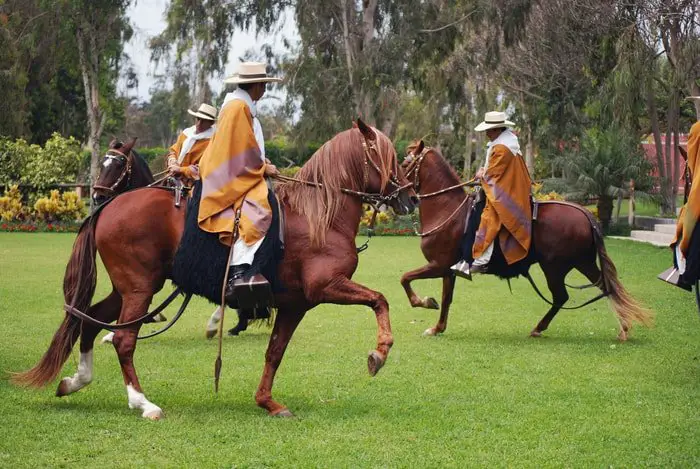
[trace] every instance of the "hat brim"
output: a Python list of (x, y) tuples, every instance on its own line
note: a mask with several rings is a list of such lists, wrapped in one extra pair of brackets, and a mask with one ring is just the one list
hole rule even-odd
[(281, 82), (282, 78), (274, 77), (254, 78), (242, 79), (237, 76), (232, 76), (224, 79), (224, 84), (235, 84), (258, 83), (277, 82)]
[(214, 121), (216, 121), (216, 118), (212, 118), (211, 116), (190, 110), (188, 108), (187, 112), (191, 115), (198, 118), (205, 120)]
[(690, 96), (686, 97), (686, 99), (691, 100), (700, 100), (700, 96)]
[(492, 123), (482, 122), (475, 127), (474, 131), (480, 132), (485, 131), (490, 129), (512, 127), (516, 125), (513, 122), (507, 120), (497, 123)]

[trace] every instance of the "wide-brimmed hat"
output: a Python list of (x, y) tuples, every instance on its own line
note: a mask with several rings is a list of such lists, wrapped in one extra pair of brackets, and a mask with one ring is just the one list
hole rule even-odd
[(188, 109), (188, 113), (193, 116), (205, 120), (216, 121), (217, 111), (215, 107), (208, 104), (201, 104), (197, 111), (193, 111)]
[(513, 122), (507, 120), (505, 112), (493, 111), (491, 112), (487, 112), (485, 115), (484, 121), (477, 125), (474, 130), (478, 132), (485, 131), (491, 129), (498, 128), (511, 127), (515, 125)]
[(280, 78), (268, 76), (266, 70), (266, 64), (258, 62), (243, 62), (238, 65), (236, 73), (232, 76), (225, 79), (223, 83), (230, 84), (239, 84), (264, 82), (279, 82), (283, 79)]
[(700, 100), (700, 96), (690, 96), (686, 97), (686, 99), (691, 100)]

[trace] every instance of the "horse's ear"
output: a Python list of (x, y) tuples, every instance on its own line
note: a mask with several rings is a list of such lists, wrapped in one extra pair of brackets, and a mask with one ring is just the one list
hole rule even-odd
[(112, 136), (112, 138), (109, 144), (108, 148), (111, 149), (115, 149), (117, 148), (117, 144), (119, 143), (116, 137), (117, 136)]
[(371, 141), (375, 141), (377, 137), (376, 134), (372, 128), (368, 126), (358, 117), (357, 122), (357, 126), (366, 139), (370, 140)]
[(126, 153), (130, 152), (136, 143), (137, 137), (134, 137), (126, 144), (122, 147), (123, 152)]
[(424, 141), (421, 138), (418, 143), (416, 147), (413, 152), (414, 155), (416, 156), (420, 155), (423, 151), (425, 147)]
[(358, 127), (357, 123), (354, 121), (352, 121), (352, 127), (353, 129), (357, 129)]

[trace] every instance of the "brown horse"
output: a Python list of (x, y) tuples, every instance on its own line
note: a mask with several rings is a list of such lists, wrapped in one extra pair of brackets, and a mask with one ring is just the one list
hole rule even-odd
[[(283, 405), (273, 400), (271, 393), (274, 377), (290, 339), (307, 311), (321, 303), (366, 305), (374, 310), (378, 326), (377, 347), (368, 356), (368, 371), (373, 377), (385, 363), (393, 342), (387, 301), (382, 294), (351, 281), (358, 259), (354, 241), (362, 214), (362, 196), (388, 196), (386, 200), (397, 213), (410, 213), (418, 202), (410, 185), (400, 170), (392, 144), (384, 134), (358, 121), (359, 128), (342, 132), (323, 145), (301, 170), (298, 177), (308, 184), (290, 183), (279, 187), (278, 194), (285, 212), (286, 255), (278, 270), (286, 291), (276, 297), (278, 312), (267, 350), (264, 371), (255, 397), (257, 404), (271, 415), (290, 416), (291, 412)], [(140, 318), (146, 313), (154, 294), (159, 291), (170, 274), (174, 256), (184, 229), (185, 209), (174, 207), (172, 193), (159, 188), (144, 188), (122, 194), (84, 225), (76, 240), (64, 281), (65, 302), (101, 321), (125, 323)], [(14, 381), (23, 385), (43, 386), (56, 378), (80, 336), (80, 361), (77, 373), (59, 382), (57, 396), (63, 396), (79, 390), (91, 381), (93, 342), (100, 328), (67, 314), (43, 358), (32, 369), (14, 376)], [(162, 410), (145, 397), (134, 368), (133, 359), (140, 323), (116, 332), (113, 342), (118, 356), (127, 390), (129, 407), (141, 409), (143, 417), (154, 419), (162, 417)], [(96, 283), (95, 256), (98, 250), (115, 289), (99, 303), (90, 306)]]
[[(461, 244), (467, 218), (471, 209), (474, 196), (465, 194), (458, 176), (436, 149), (425, 147), (422, 140), (408, 148), (408, 155), (402, 164), (406, 177), (414, 181), (414, 187), (420, 198), (420, 222), (422, 229), (421, 249), (428, 262), (424, 267), (403, 274), (401, 282), (412, 306), (440, 310), (439, 323), (425, 331), (424, 335), (435, 335), (445, 331), (456, 278), (450, 268), (461, 257)], [(533, 225), (533, 251), (527, 266), (538, 262), (543, 271), (552, 297), (551, 308), (530, 333), (531, 337), (540, 337), (557, 313), (569, 299), (565, 282), (566, 275), (575, 268), (594, 285), (599, 287), (609, 297), (620, 324), (619, 340), (625, 341), (632, 322), (650, 324), (651, 314), (638, 305), (626, 291), (618, 279), (615, 266), (607, 254), (600, 230), (592, 216), (585, 208), (569, 203), (539, 202), (537, 218)], [(442, 303), (438, 304), (434, 298), (419, 298), (410, 285), (414, 279), (443, 278)], [(600, 259), (601, 269), (596, 264), (596, 257)]]

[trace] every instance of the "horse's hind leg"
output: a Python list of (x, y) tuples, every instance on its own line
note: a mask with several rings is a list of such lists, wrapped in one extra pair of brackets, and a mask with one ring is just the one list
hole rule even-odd
[[(117, 353), (127, 391), (129, 409), (141, 409), (143, 417), (153, 420), (157, 420), (163, 417), (162, 410), (146, 398), (140, 385), (133, 363), (133, 358), (140, 324), (130, 328), (117, 330), (113, 339), (113, 344)], [(120, 318), (122, 322), (127, 322), (138, 318), (146, 314), (152, 299), (150, 294), (130, 295), (124, 295)]]
[(298, 325), (304, 316), (306, 309), (298, 310), (280, 309), (277, 313), (274, 326), (270, 338), (265, 358), (265, 362), (264, 371), (258, 388), (255, 397), (257, 405), (267, 410), (270, 416), (291, 417), (293, 415), (285, 406), (273, 400), (271, 394), (274, 379), (278, 368), (291, 338)]
[[(77, 372), (73, 376), (62, 379), (57, 388), (56, 395), (60, 397), (76, 392), (86, 386), (92, 381), (93, 359), (93, 351), (94, 341), (101, 328), (83, 322), (81, 329), (80, 358)], [(91, 307), (86, 314), (100, 321), (110, 323), (118, 318), (121, 305), (121, 297), (115, 290), (104, 299)]]
[(431, 297), (419, 298), (412, 288), (411, 286), (411, 282), (418, 279), (438, 278), (444, 275), (445, 268), (431, 263), (404, 274), (401, 279), (401, 283), (406, 293), (412, 307), (420, 307), (430, 309), (439, 309), (439, 305), (435, 299)]
[(433, 336), (443, 332), (446, 330), (447, 322), (449, 311), (452, 301), (456, 278), (454, 274), (444, 275), (443, 279), (442, 300), (439, 320), (435, 327), (427, 329), (423, 334), (425, 336)]
[(568, 301), (569, 297), (565, 284), (565, 277), (572, 268), (564, 268), (547, 264), (540, 264), (545, 275), (549, 289), (552, 294), (552, 301), (553, 305), (530, 333), (530, 337), (541, 337), (542, 333), (547, 329), (550, 323), (564, 304)]

